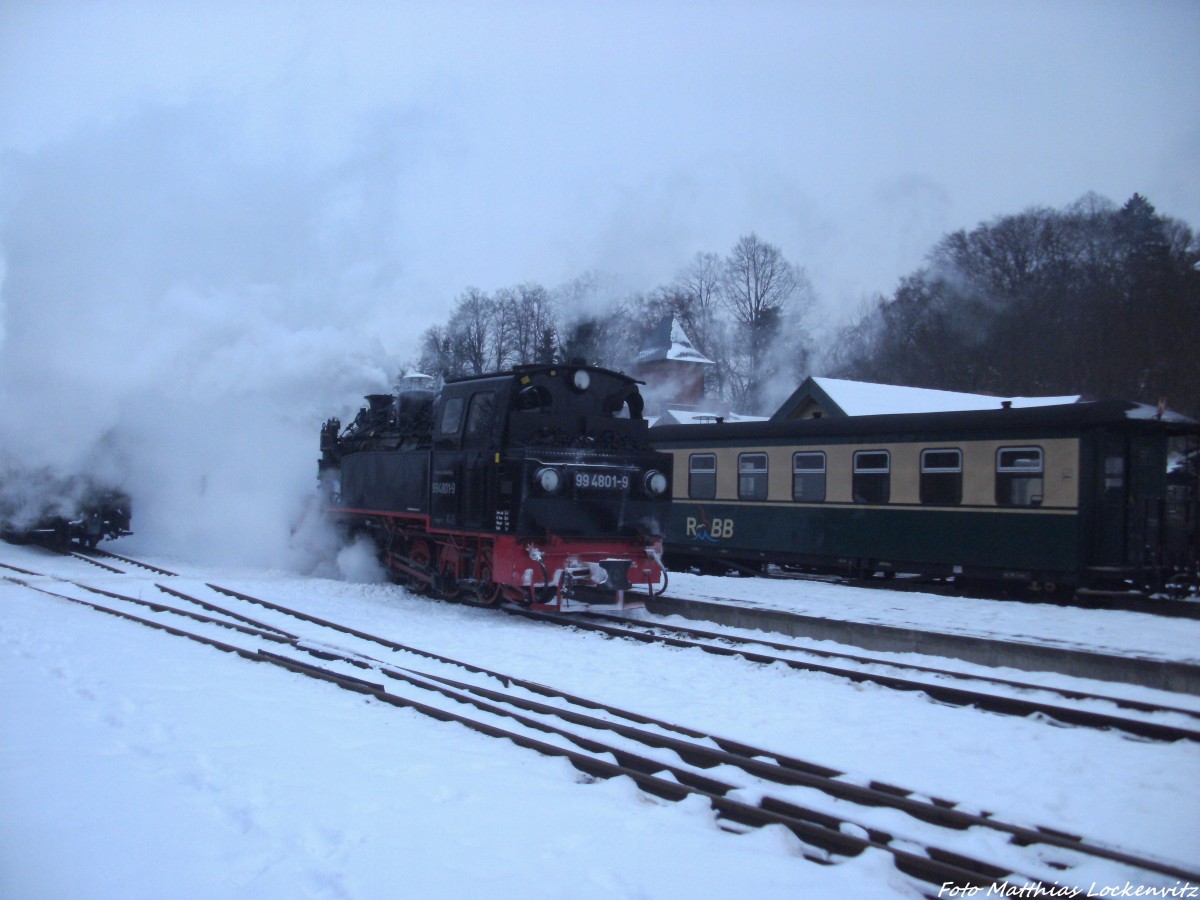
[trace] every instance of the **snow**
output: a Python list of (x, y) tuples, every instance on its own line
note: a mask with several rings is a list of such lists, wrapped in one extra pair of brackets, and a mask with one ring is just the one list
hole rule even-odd
[(1194, 424), (1196, 420), (1172, 410), (1146, 404), (1139, 403), (1132, 406), (1126, 413), (1126, 417), (1133, 420), (1153, 420), (1184, 424)]
[(744, 605), (830, 619), (872, 623), (924, 631), (991, 638), (1154, 659), (1174, 660), (1200, 665), (1200, 621), (1116, 610), (1088, 611), (1065, 607), (1012, 600), (994, 601), (867, 588), (853, 589), (835, 583), (741, 578), (714, 578), (671, 572), (669, 595), (705, 600), (732, 600)]
[(1003, 403), (1010, 403), (1013, 408), (1024, 408), (1073, 404), (1081, 401), (1081, 396), (1031, 397), (1002, 397), (854, 381), (814, 376), (813, 380), (848, 416), (856, 416), (1002, 409)]
[(718, 418), (722, 421), (728, 423), (766, 421), (768, 417), (745, 415), (734, 413), (728, 413), (721, 415), (712, 410), (684, 410), (668, 408), (662, 416), (650, 422), (651, 427), (662, 424), (679, 424), (683, 425), (704, 424), (712, 424), (717, 422)]
[[(328, 685), (139, 626), (3, 581), (0, 593), (0, 896), (28, 898), (393, 897), (545, 897), (918, 896), (914, 885), (877, 852), (829, 867), (806, 861), (797, 840), (778, 827), (739, 836), (720, 830), (703, 800), (673, 804), (649, 798), (626, 779), (593, 782), (565, 763)], [(397, 587), (144, 557), (181, 573), (169, 586), (201, 595), (209, 580), (437, 653), (837, 768), (856, 781), (879, 779), (991, 811), (1009, 820), (1060, 828), (1187, 865), (1200, 849), (1200, 749), (941, 706), (915, 695), (685, 650), (653, 648), (406, 595)], [(1196, 623), (1020, 605), (990, 605), (822, 585), (679, 576), (671, 592), (696, 597), (738, 594), (811, 613), (859, 615), (913, 623), (978, 618), (966, 629), (1107, 644), (1192, 659)], [(121, 576), (30, 548), (0, 545), (0, 562), (158, 601), (177, 603), (153, 586), (165, 578), (134, 569)], [(422, 670), (430, 664), (257, 608), (250, 614), (307, 637)], [(904, 832), (915, 825), (893, 812), (875, 810), (868, 824)], [(981, 836), (965, 835), (963, 846), (990, 858), (1007, 851)], [(73, 596), (90, 596), (65, 582), (1, 572)], [(1126, 871), (1093, 863), (1086, 876), (1123, 885)], [(207, 633), (206, 627), (143, 610), (134, 613)]]

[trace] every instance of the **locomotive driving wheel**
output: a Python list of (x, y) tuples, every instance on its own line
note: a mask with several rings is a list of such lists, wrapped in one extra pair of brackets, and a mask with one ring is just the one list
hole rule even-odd
[(458, 572), (459, 568), (459, 555), (456, 547), (450, 544), (441, 544), (438, 561), (438, 572), (435, 578), (434, 587), (439, 597), (451, 601), (457, 601), (461, 598), (462, 588), (459, 582)]
[[(428, 542), (422, 539), (415, 539), (410, 544), (407, 555), (410, 565), (414, 568), (427, 571), (430, 567), (433, 557), (431, 548)], [(430, 586), (414, 577), (410, 577), (407, 586), (415, 593), (424, 593)]]
[(494, 581), (493, 555), (491, 548), (484, 548), (480, 553), (479, 574), (478, 580), (480, 585), (478, 598), (481, 605), (485, 607), (496, 607), (504, 597), (504, 587)]
[(456, 601), (460, 599), (462, 591), (458, 581), (454, 565), (450, 563), (444, 563), (435, 583), (438, 594), (441, 598), (450, 601)]

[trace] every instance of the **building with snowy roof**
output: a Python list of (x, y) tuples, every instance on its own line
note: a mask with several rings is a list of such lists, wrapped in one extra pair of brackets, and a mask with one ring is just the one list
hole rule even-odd
[(1005, 397), (862, 382), (814, 376), (809, 376), (788, 398), (770, 418), (773, 423), (800, 419), (880, 415), (908, 413), (968, 411), (1077, 404), (1086, 398), (1079, 395), (1044, 397)]
[(705, 372), (715, 363), (697, 350), (679, 322), (672, 316), (667, 316), (658, 322), (638, 352), (633, 369), (634, 376), (647, 384), (647, 402), (662, 409), (668, 406), (683, 409), (699, 407), (705, 402), (704, 388)]

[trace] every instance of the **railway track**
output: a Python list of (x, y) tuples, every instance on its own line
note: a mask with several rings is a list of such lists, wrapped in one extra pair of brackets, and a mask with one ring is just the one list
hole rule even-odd
[[(1200, 712), (1181, 708), (935, 668), (828, 651), (662, 623), (641, 623), (614, 615), (598, 614), (575, 614), (560, 616), (508, 607), (507, 613), (542, 622), (601, 633), (607, 636), (681, 648), (696, 648), (718, 655), (738, 657), (763, 666), (778, 663), (794, 670), (834, 675), (858, 683), (869, 683), (892, 689), (926, 694), (932, 701), (1018, 717), (1041, 716), (1064, 725), (1115, 730), (1136, 738), (1165, 741), (1187, 740), (1200, 743)], [(177, 576), (175, 572), (105, 551), (67, 554), (112, 572), (124, 574), (121, 570), (93, 558), (92, 554), (167, 576)], [(1121, 711), (1174, 717), (1175, 723), (1153, 721), (1115, 712), (1100, 712), (1063, 703), (1095, 703)], [(875, 666), (940, 680), (930, 681), (849, 667)], [(783, 657), (760, 652), (753, 647), (764, 647), (809, 658)], [(1015, 696), (1011, 692), (1039, 694), (1054, 700)], [(170, 587), (159, 583), (158, 589), (173, 594)], [(184, 595), (187, 600), (203, 605), (204, 601)], [(983, 689), (955, 685), (968, 682)], [(248, 602), (266, 603), (242, 596)], [(210, 584), (218, 592), (226, 590)], [(1011, 693), (995, 693), (998, 688)]]
[(119, 574), (127, 574), (123, 570), (101, 560), (113, 560), (164, 576), (177, 577), (178, 573), (128, 557), (120, 555), (98, 548), (92, 548), (87, 550), (67, 551), (65, 555), (80, 559), (103, 569)]
[[(783, 825), (802, 842), (806, 859), (829, 865), (876, 848), (890, 854), (896, 869), (917, 880), (928, 897), (944, 885), (1017, 888), (1033, 883), (1058, 884), (1076, 867), (1096, 858), (1153, 878), (1200, 880), (1200, 875), (1173, 864), (1136, 855), (1053, 830), (1003, 822), (991, 814), (940, 798), (924, 798), (892, 785), (848, 780), (846, 774), (793, 757), (634, 713), (405, 645), (215, 584), (205, 586), (225, 598), (218, 602), (162, 584), (156, 585), (172, 602), (149, 600), (62, 579), (62, 583), (108, 599), (108, 604), (66, 595), (8, 575), (8, 579), (56, 600), (75, 603), (257, 662), (277, 666), (447, 722), (551, 756), (562, 757), (591, 778), (629, 777), (646, 793), (668, 801), (700, 796), (709, 803), (721, 827), (734, 832), (767, 825)], [(328, 631), (399, 654), (414, 655), (444, 671), (422, 671), (327, 643)], [(954, 849), (955, 837), (984, 828), (1001, 837), (1004, 846), (996, 860), (982, 860)], [(904, 828), (874, 824), (872, 812), (881, 808), (904, 814)], [(286, 629), (262, 619), (264, 615), (303, 623)], [(252, 616), (229, 605), (250, 605), (267, 612)], [(210, 633), (218, 627), (233, 634), (218, 640)], [(166, 616), (189, 623), (187, 628), (161, 621)], [(449, 678), (445, 666), (470, 674)]]
[[(659, 623), (642, 623), (603, 614), (574, 614), (567, 616), (508, 608), (508, 613), (538, 621), (599, 633), (612, 637), (681, 648), (695, 648), (718, 655), (738, 657), (760, 665), (780, 664), (799, 671), (830, 674), (859, 683), (870, 683), (896, 690), (924, 693), (936, 702), (972, 707), (990, 712), (1018, 716), (1044, 716), (1062, 724), (1115, 730), (1140, 738), (1167, 741), (1186, 740), (1200, 742), (1200, 714), (1195, 711), (958, 672), (794, 646), (757, 638), (746, 638)], [(1172, 724), (1063, 705), (1063, 701), (1100, 703), (1132, 712), (1169, 715), (1186, 719), (1186, 724)], [(866, 670), (869, 664), (936, 678), (941, 681), (922, 680)], [(751, 647), (764, 647), (811, 657), (807, 659), (763, 653)], [(1013, 691), (1056, 696), (1054, 701), (1013, 695)], [(951, 682), (971, 682), (989, 690), (957, 686)], [(1011, 693), (994, 693), (998, 687)], [(843, 661), (837, 666), (827, 660)]]
[(125, 564), (134, 566), (153, 573), (170, 577), (178, 577), (178, 573), (170, 570), (146, 563), (142, 561), (98, 548), (93, 548), (82, 553), (83, 557), (93, 562), (92, 557), (116, 560)]

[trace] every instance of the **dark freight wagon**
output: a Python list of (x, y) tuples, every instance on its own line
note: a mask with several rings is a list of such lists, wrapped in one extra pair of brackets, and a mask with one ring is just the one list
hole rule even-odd
[(0, 474), (0, 538), (16, 543), (35, 543), (64, 550), (73, 545), (94, 548), (100, 541), (130, 535), (132, 502), (129, 495), (122, 490), (100, 485), (83, 476), (58, 476), (45, 469), (9, 469)]

